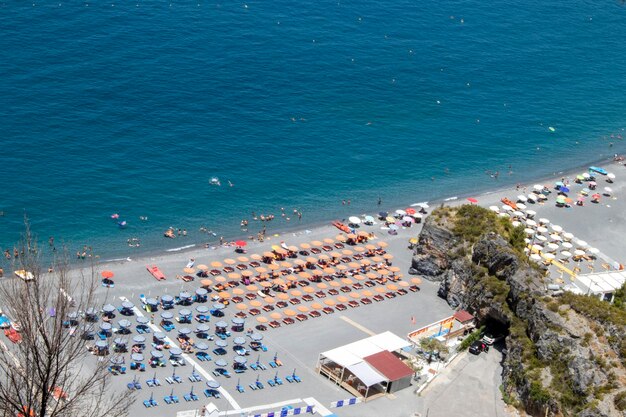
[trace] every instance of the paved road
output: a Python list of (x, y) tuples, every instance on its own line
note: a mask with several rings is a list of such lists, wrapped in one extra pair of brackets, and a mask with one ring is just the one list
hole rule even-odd
[(465, 416), (470, 417), (502, 417), (506, 415), (499, 388), (502, 382), (500, 362), (503, 356), (497, 349), (490, 349), (488, 353), (482, 353), (478, 356), (466, 353), (455, 359), (454, 363), (439, 375), (433, 382), (422, 394), (423, 403), (422, 416), (435, 417)]

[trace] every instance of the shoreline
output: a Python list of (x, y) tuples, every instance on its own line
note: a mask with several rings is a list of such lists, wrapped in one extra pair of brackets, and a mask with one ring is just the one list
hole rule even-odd
[[(232, 246), (222, 245), (211, 245), (206, 249), (200, 242), (175, 248), (151, 250), (135, 254), (130, 253), (126, 258), (96, 259), (98, 265), (121, 264), (129, 262), (144, 262), (160, 260), (179, 255), (184, 255), (189, 258), (195, 258), (209, 254), (214, 254), (218, 256), (224, 251), (232, 252)], [(247, 250), (251, 252), (253, 248), (273, 242), (279, 239), (286, 239), (290, 236), (312, 235), (311, 236), (335, 234), (340, 232), (329, 223), (334, 219), (328, 219), (322, 222), (316, 222), (306, 225), (299, 224), (289, 228), (280, 228), (269, 233), (263, 242), (248, 239), (248, 235), (242, 235), (224, 239), (228, 242), (233, 242), (240, 239), (248, 242)], [(440, 205), (455, 205), (465, 203), (467, 198), (474, 197), (479, 199), (478, 205), (482, 205), (480, 199), (488, 198), (511, 191), (515, 182), (508, 182), (495, 189), (487, 187), (481, 191), (440, 198), (428, 201), (424, 200), (418, 201), (428, 203), (430, 207), (429, 212)], [(557, 181), (561, 177), (570, 177), (586, 170), (589, 166), (596, 165), (604, 166), (609, 172), (614, 167), (623, 166), (618, 162), (603, 158), (593, 160), (577, 166), (556, 171), (551, 175), (543, 176), (523, 185), (527, 187), (537, 183), (545, 183)], [(72, 258), (70, 265), (72, 269), (82, 268), (81, 263)], [(377, 219), (378, 212), (373, 213), (356, 213), (352, 215), (358, 216), (370, 214)], [(414, 201), (403, 205), (400, 209), (419, 203)], [(382, 209), (380, 211), (392, 211), (398, 208)]]

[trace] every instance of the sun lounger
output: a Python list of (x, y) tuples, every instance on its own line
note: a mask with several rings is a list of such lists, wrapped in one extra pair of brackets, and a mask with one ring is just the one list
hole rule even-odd
[(289, 302), (293, 305), (297, 305), (302, 303), (301, 302), (300, 299), (293, 297), (295, 298), (291, 298)]
[(302, 300), (306, 302), (310, 302), (313, 301), (313, 297), (308, 294), (306, 294), (302, 296)]
[(202, 382), (202, 380), (201, 376), (194, 371), (188, 378), (191, 382)]
[(282, 320), (284, 324), (289, 325), (294, 324), (295, 322), (295, 320), (289, 317), (287, 317)]
[(321, 250), (317, 248), (312, 248), (310, 249), (311, 253), (312, 253), (316, 255), (321, 253)]
[(158, 379), (154, 378), (146, 381), (146, 384), (150, 387), (161, 386), (161, 382)]
[(164, 402), (169, 405), (170, 404), (178, 403), (179, 402), (179, 398), (176, 396), (174, 395), (164, 396)]
[(339, 293), (336, 289), (332, 288), (333, 289), (329, 289), (328, 292), (329, 295), (334, 296), (338, 295)]
[(379, 302), (384, 300), (384, 297), (380, 295), (375, 295), (373, 298), (373, 300)]
[(281, 326), (279, 322), (274, 320), (275, 321), (272, 321), (268, 323), (270, 327), (275, 328), (277, 328)]
[(268, 381), (267, 379), (267, 382), (270, 387), (274, 387), (276, 385), (273, 379), (269, 379)]
[(264, 389), (264, 385), (259, 381), (256, 381), (256, 385), (258, 389)]
[(188, 402), (193, 401), (198, 401), (198, 398), (196, 394), (190, 392), (190, 393), (184, 395), (185, 402), (186, 401)]
[(302, 322), (303, 321), (309, 320), (308, 319), (308, 317), (304, 314), (297, 314), (296, 316), (297, 320)]
[(413, 292), (417, 292), (421, 290), (420, 289), (418, 286), (414, 285), (413, 285), (409, 287), (409, 290)]
[(407, 291), (403, 289), (400, 289), (396, 291), (396, 294), (400, 295), (403, 296), (401, 295), (406, 295), (407, 293)]
[(317, 311), (311, 311), (309, 314), (310, 317), (315, 318), (319, 318), (321, 315), (322, 314)]
[(315, 296), (319, 298), (325, 298), (326, 296), (326, 295), (323, 291), (319, 291), (315, 293)]
[(330, 307), (325, 307), (324, 306), (323, 311), (326, 314), (330, 314), (334, 313), (334, 309)]
[(249, 310), (250, 315), (255, 316), (260, 314), (260, 311), (258, 309), (254, 308)]
[(294, 373), (293, 375), (292, 373), (292, 378), (298, 383), (302, 382), (301, 378), (297, 375)]
[(280, 301), (276, 303), (276, 306), (279, 308), (285, 308), (289, 305), (287, 303), (283, 301)]
[(256, 391), (258, 389), (255, 383), (251, 383), (250, 385), (249, 383), (249, 387), (254, 391)]
[(397, 295), (393, 292), (389, 292), (385, 293), (385, 295), (387, 298), (395, 298), (396, 296)]
[(245, 391), (243, 386), (238, 384), (237, 386), (236, 384), (236, 390), (240, 393), (244, 393)]
[(343, 311), (347, 309), (347, 307), (343, 304), (338, 304), (337, 303), (336, 308), (339, 311)]
[(284, 378), (290, 383), (291, 383), (295, 382), (294, 378), (290, 375), (288, 375)]

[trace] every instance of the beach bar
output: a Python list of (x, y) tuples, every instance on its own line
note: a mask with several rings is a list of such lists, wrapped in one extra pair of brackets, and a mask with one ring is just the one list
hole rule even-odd
[(390, 332), (386, 332), (365, 339), (324, 352), (319, 355), (316, 371), (343, 388), (351, 394), (366, 401), (403, 389), (411, 385), (411, 377), (415, 372), (404, 362), (405, 358), (401, 351), (410, 347), (410, 343)]

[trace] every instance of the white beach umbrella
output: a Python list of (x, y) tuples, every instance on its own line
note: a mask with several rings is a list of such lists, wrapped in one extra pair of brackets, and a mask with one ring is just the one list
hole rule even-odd
[(520, 218), (524, 216), (524, 213), (520, 211), (515, 211), (514, 210), (513, 215)]
[(551, 253), (544, 253), (544, 258), (551, 260), (555, 259), (556, 258), (555, 254)]
[(615, 174), (612, 173), (608, 173), (607, 176), (608, 178), (613, 180), (614, 179), (616, 178)]
[(534, 244), (532, 247), (532, 250), (536, 252), (540, 252), (543, 251), (543, 246), (542, 246), (538, 244)]
[(565, 258), (570, 258), (572, 255), (569, 251), (565, 250), (563, 251), (561, 251), (561, 255)]
[(533, 201), (533, 202), (537, 200), (537, 195), (531, 193), (527, 195), (528, 200)]
[(395, 211), (396, 214), (400, 216), (405, 216), (406, 214), (407, 213), (403, 210), (399, 209)]
[(411, 204), (411, 207), (420, 207), (426, 209), (430, 208), (427, 202), (421, 202), (419, 203)]
[(581, 256), (585, 255), (585, 251), (583, 250), (578, 249), (574, 251), (574, 254), (577, 256)]
[(564, 242), (563, 241), (562, 246), (567, 249), (570, 249), (574, 246), (569, 242)]
[(592, 247), (588, 249), (589, 252), (594, 255), (598, 254), (600, 252), (599, 249), (595, 248), (596, 247)]
[(532, 227), (534, 227), (538, 224), (533, 220), (531, 219), (527, 219), (526, 222), (526, 224)]
[(536, 238), (538, 240), (542, 242), (543, 242), (547, 241), (547, 237), (546, 237), (542, 235), (537, 235)]
[(526, 205), (522, 203), (518, 203), (517, 206), (519, 210), (524, 210), (528, 207)]
[(496, 213), (498, 213), (500, 210), (501, 209), (497, 206), (490, 206), (489, 209), (490, 210)]
[(559, 242), (563, 240), (561, 236), (555, 233), (554, 233), (550, 235), (550, 238), (554, 241), (559, 241)]
[(530, 259), (532, 259), (534, 261), (538, 262), (542, 260), (541, 256), (535, 253), (530, 255)]
[(536, 215), (536, 212), (533, 210), (528, 210), (526, 211), (527, 217), (532, 218)]
[(563, 228), (561, 226), (552, 224), (551, 226), (552, 230), (558, 233), (562, 232), (563, 230)]
[(515, 210), (511, 207), (512, 206), (507, 205), (502, 205), (502, 209), (507, 212)]
[(549, 230), (546, 227), (542, 226), (538, 226), (537, 228), (537, 232), (540, 233), (545, 233)]
[(539, 219), (539, 223), (540, 223), (544, 225), (546, 225), (550, 223), (550, 220), (546, 218), (541, 218)]
[(416, 219), (421, 219), (423, 218), (422, 214), (418, 213), (416, 213), (411, 216)]
[(567, 241), (568, 241), (574, 238), (574, 235), (572, 233), (566, 232), (567, 233), (563, 233), (563, 238)]
[[(524, 242), (527, 244), (530, 244), (531, 243), (531, 239), (527, 238), (524, 238)], [(526, 247), (525, 249), (524, 249), (526, 253), (528, 250)]]
[(498, 212), (498, 216), (501, 217), (506, 218), (504, 217), (509, 217), (509, 214), (504, 212), (500, 212), (499, 214)]
[(524, 195), (521, 194), (517, 196), (517, 200), (523, 203), (524, 202), (525, 202), (529, 199)]
[(586, 179), (590, 178), (591, 175), (588, 173), (586, 172), (581, 175)]
[(613, 191), (611, 187), (604, 187), (604, 190), (605, 194), (609, 194), (608, 195), (612, 194)]
[(578, 239), (576, 242), (576, 243), (578, 246), (583, 248), (588, 246), (588, 243), (586, 241)]
[(533, 235), (535, 234), (535, 230), (530, 228), (525, 228), (524, 231), (527, 235)]
[(559, 245), (554, 243), (549, 243), (547, 246), (550, 250), (555, 251), (559, 248)]
[(512, 222), (512, 226), (515, 227), (516, 227), (520, 226), (520, 222), (516, 220)]
[(534, 186), (533, 184), (533, 189), (537, 191), (542, 191), (544, 188), (544, 186), (539, 184), (535, 184)]
[(355, 216), (352, 216), (348, 219), (351, 224), (359, 224), (361, 223), (361, 219), (360, 218)]

